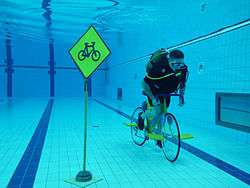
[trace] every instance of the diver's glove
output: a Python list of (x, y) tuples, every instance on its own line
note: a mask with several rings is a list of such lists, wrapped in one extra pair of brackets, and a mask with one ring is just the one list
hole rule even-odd
[(184, 97), (185, 96), (181, 95), (179, 97), (179, 106), (183, 106), (185, 104), (184, 101)]

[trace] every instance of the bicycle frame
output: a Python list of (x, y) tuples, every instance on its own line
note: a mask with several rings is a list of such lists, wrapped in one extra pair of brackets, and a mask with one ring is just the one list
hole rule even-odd
[[(93, 41), (91, 45), (90, 45), (87, 43), (85, 43), (85, 48), (84, 49), (86, 52), (86, 57), (89, 57), (93, 50), (94, 51), (95, 50), (94, 46), (95, 44)], [(92, 48), (91, 51), (87, 50), (91, 47)]]
[[(164, 124), (166, 120), (165, 116), (167, 113), (166, 99), (164, 98), (163, 104), (159, 104), (163, 106), (160, 107), (162, 108), (160, 113), (150, 121), (149, 125), (147, 125), (149, 129), (150, 128), (152, 127), (151, 131), (152, 130), (154, 130), (157, 124), (157, 121), (161, 120), (160, 121), (158, 125), (158, 126), (162, 126), (159, 128), (161, 129), (163, 124)], [(181, 96), (178, 94), (174, 93), (172, 94), (167, 94), (159, 95), (155, 96), (158, 98), (160, 97), (175, 96)]]

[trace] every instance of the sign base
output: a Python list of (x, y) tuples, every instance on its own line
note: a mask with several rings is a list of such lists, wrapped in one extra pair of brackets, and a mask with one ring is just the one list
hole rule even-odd
[(72, 185), (74, 185), (78, 187), (83, 188), (89, 186), (102, 180), (103, 180), (103, 178), (93, 177), (92, 178), (90, 181), (82, 182), (76, 180), (76, 178), (74, 178), (68, 179), (63, 181), (67, 183), (68, 183)]
[(76, 179), (76, 181), (81, 182), (86, 182), (91, 180), (92, 179), (92, 175), (91, 172), (87, 171), (81, 171), (77, 174)]

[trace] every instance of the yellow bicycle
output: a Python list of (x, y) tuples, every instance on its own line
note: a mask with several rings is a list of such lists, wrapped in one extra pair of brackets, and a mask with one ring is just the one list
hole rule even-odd
[[(145, 108), (141, 107), (137, 107), (134, 111), (131, 117), (131, 121), (128, 125), (131, 126), (131, 135), (134, 143), (141, 146), (149, 139), (161, 142), (161, 148), (167, 160), (173, 162), (177, 160), (180, 150), (180, 132), (179, 128), (178, 123), (174, 115), (168, 112), (167, 113), (166, 101), (165, 97), (172, 96), (180, 96), (179, 94), (174, 93), (170, 94), (158, 95), (157, 98), (164, 97), (164, 101), (161, 105), (161, 109), (159, 113), (155, 115), (155, 117), (150, 121), (145, 112)], [(140, 116), (146, 117), (144, 119), (144, 127), (138, 127), (138, 117)]]

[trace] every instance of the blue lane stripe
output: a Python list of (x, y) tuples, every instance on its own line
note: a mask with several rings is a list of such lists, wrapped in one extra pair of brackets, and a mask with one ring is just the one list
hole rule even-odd
[(107, 108), (108, 108), (123, 116), (127, 118), (127, 119), (131, 119), (131, 116), (130, 116), (123, 112), (118, 110), (115, 108), (113, 108), (113, 107), (106, 104), (98, 100), (94, 99), (94, 100), (100, 104), (101, 104)]
[(207, 153), (186, 143), (182, 141), (181, 143), (181, 147), (187, 151), (188, 151), (194, 155), (204, 160), (220, 169), (229, 174), (240, 180), (249, 185), (250, 185), (250, 174), (228, 163)]
[[(250, 185), (250, 174), (228, 163), (205, 152), (182, 141), (181, 142), (181, 148), (182, 148), (187, 151), (205, 161), (211, 164), (236, 178), (249, 185)], [(102, 102), (98, 100), (94, 99), (96, 102), (108, 108), (125, 117), (129, 119), (131, 119), (131, 116), (128, 115), (123, 112), (122, 112), (117, 109)]]
[(21, 159), (17, 167), (8, 184), (7, 188), (32, 188), (34, 183), (40, 159), (48, 127), (50, 116), (52, 109), (53, 104), (53, 100), (51, 99), (48, 103), (46, 108), (34, 133)]

